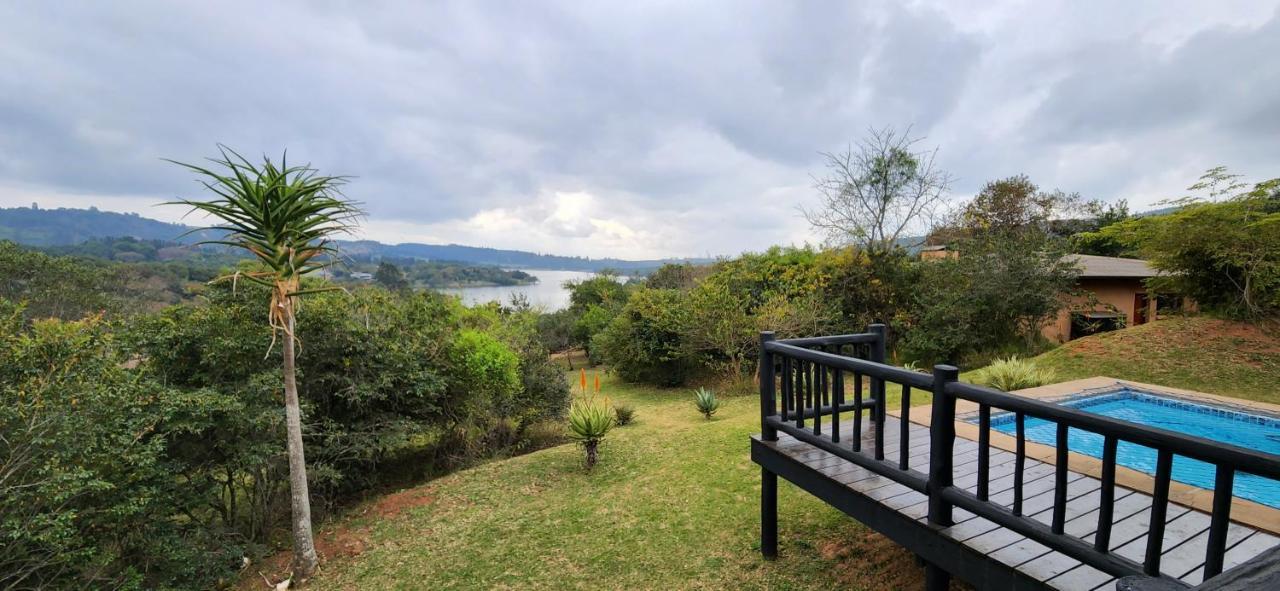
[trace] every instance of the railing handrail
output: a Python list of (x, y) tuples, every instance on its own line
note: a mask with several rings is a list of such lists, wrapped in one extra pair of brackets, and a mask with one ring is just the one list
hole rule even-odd
[(1065, 424), (1121, 440), (1218, 465), (1223, 464), (1234, 469), (1269, 478), (1280, 480), (1280, 456), (1169, 430), (1120, 420), (1054, 403), (1014, 395), (992, 388), (960, 382), (949, 382), (946, 386), (947, 393), (960, 399), (987, 405), (1008, 412), (1021, 412), (1028, 416)]
[(794, 340), (790, 341), (777, 341), (766, 342), (764, 346), (767, 352), (781, 354), (790, 358), (813, 362), (829, 367), (860, 373), (880, 379), (921, 389), (928, 389), (932, 387), (933, 381), (931, 375), (873, 361), (839, 355), (805, 348), (793, 344)]
[(878, 335), (871, 333), (854, 333), (850, 334), (834, 335), (785, 339), (779, 339), (773, 342), (788, 344), (801, 347), (822, 346), (833, 346), (851, 344), (869, 344), (877, 341)]

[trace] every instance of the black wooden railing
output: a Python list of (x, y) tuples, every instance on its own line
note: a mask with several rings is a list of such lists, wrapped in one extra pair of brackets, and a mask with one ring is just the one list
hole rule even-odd
[[(958, 382), (958, 368), (938, 364), (930, 375), (885, 364), (885, 326), (872, 324), (866, 333), (776, 341), (771, 332), (761, 333), (760, 378), (763, 441), (776, 441), (779, 431), (928, 496), (928, 522), (941, 528), (953, 525), (953, 507), (961, 508), (1116, 577), (1140, 575), (1172, 581), (1160, 569), (1173, 457), (1179, 455), (1213, 464), (1217, 470), (1204, 566), (1205, 580), (1222, 572), (1235, 474), (1240, 471), (1280, 481), (1280, 456), (1114, 419), (989, 388)], [(1116, 449), (1121, 440), (1157, 450), (1157, 463), (1144, 561), (1140, 563), (1111, 552), (1111, 533), (1115, 495)], [(1096, 433), (1104, 438), (1098, 521), (1093, 542), (1065, 533), (1070, 427)], [(1023, 514), (1023, 470), (1026, 455), (1024, 423), (1029, 416), (1056, 424), (1056, 454), (1052, 519), (1048, 525)], [(991, 410), (1015, 413), (1014, 499), (1011, 508), (992, 501), (989, 494)], [(956, 400), (976, 402), (979, 426), (977, 491), (973, 492), (953, 486)], [(911, 389), (931, 391), (933, 398), (929, 435), (929, 466), (909, 466)], [(889, 383), (903, 388), (897, 462), (885, 460), (885, 394)], [(841, 414), (852, 412), (852, 440), (840, 441)], [(874, 430), (871, 450), (862, 449), (864, 412)], [(869, 394), (864, 399), (864, 380)]]

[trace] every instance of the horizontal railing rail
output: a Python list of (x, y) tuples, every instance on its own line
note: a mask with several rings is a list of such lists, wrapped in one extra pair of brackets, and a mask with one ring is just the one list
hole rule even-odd
[[(953, 507), (958, 507), (1116, 577), (1139, 575), (1171, 581), (1160, 569), (1174, 455), (1211, 463), (1217, 470), (1204, 566), (1206, 581), (1222, 571), (1236, 472), (1280, 480), (1280, 456), (1158, 428), (1126, 422), (1060, 405), (959, 382), (957, 368), (939, 364), (930, 375), (885, 364), (885, 326), (872, 324), (866, 333), (797, 339), (775, 340), (772, 333), (761, 334), (760, 371), (762, 440), (776, 442), (779, 431), (928, 496), (928, 521), (939, 528), (953, 525)], [(1117, 449), (1120, 441), (1155, 449), (1157, 456), (1145, 553), (1141, 563), (1114, 553), (1111, 538), (1116, 483)], [(1069, 429), (1084, 430), (1104, 437), (1097, 523), (1092, 542), (1065, 532), (1069, 475)], [(1023, 514), (1023, 474), (1026, 461), (1026, 419), (1038, 419), (1055, 425), (1055, 443), (1053, 503), (1049, 525)], [(992, 409), (1015, 416), (1013, 494), (1011, 506), (995, 503), (990, 496)], [(956, 406), (958, 399), (976, 403), (979, 434), (975, 493), (953, 485)], [(913, 388), (933, 393), (929, 433), (927, 474), (910, 466), (910, 398)], [(885, 460), (886, 387), (892, 383), (902, 388), (897, 461)], [(842, 414), (852, 415), (852, 441), (840, 442)], [(870, 451), (862, 449), (864, 413), (874, 432)]]
[(868, 344), (875, 343), (878, 337), (873, 333), (858, 333), (852, 334), (824, 336), (788, 339), (782, 339), (774, 342), (806, 348), (815, 347), (847, 345), (848, 344)]

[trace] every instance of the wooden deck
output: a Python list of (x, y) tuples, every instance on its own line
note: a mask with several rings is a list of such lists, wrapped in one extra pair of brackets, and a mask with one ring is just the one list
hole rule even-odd
[[(975, 564), (957, 565), (956, 574), (982, 572), (985, 580), (1007, 581), (1007, 588), (1047, 588), (1071, 590), (1113, 589), (1114, 577), (957, 507), (954, 525), (943, 528), (927, 525), (928, 496), (781, 432), (776, 443), (752, 437), (752, 458), (763, 467), (881, 531), (893, 531), (890, 537), (905, 545), (927, 549), (929, 544), (961, 545)], [(1192, 586), (1201, 583), (1211, 517), (1202, 512), (1170, 503), (1166, 516), (1161, 571)], [(1153, 498), (1144, 493), (1116, 487), (1110, 547), (1113, 553), (1142, 562)], [(1069, 475), (1065, 531), (1092, 543), (1098, 520), (1101, 481), (1073, 471)], [(1049, 526), (1054, 499), (1055, 466), (1027, 457), (1023, 473), (1023, 514)], [(1234, 522), (1228, 526), (1224, 568), (1229, 569), (1280, 544), (1280, 537)], [(1015, 454), (994, 448), (990, 452), (989, 500), (1012, 508)], [(978, 443), (960, 438), (954, 444), (954, 486), (973, 492), (977, 489)], [(912, 470), (928, 471), (930, 435), (928, 428), (911, 423), (908, 436), (908, 464)], [(898, 462), (901, 425), (896, 417), (886, 417), (884, 428), (885, 459)], [(851, 412), (841, 423), (841, 442), (852, 440)], [(874, 446), (874, 423), (862, 431), (863, 450)], [(876, 527), (887, 520), (897, 523), (893, 528)]]

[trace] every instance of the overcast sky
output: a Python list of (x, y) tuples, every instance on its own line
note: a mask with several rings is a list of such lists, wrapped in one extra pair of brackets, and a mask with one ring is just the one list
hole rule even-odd
[(289, 154), (328, 173), (355, 175), (347, 193), (367, 204), (366, 237), (386, 242), (448, 242), (590, 256), (647, 257), (730, 254), (780, 244), (818, 243), (795, 209), (815, 199), (810, 175), (822, 172), (819, 152), (838, 150), (873, 126), (912, 126), (954, 177), (956, 199), (970, 195), (986, 181), (1024, 172), (1040, 185), (1107, 200), (1125, 198), (1138, 209), (1179, 194), (1205, 169), (1222, 163), (1253, 180), (1280, 176), (1280, 20), (1275, 2), (802, 2), (299, 2), (96, 2), (69, 9), (69, 3), (0, 0), (0, 205), (90, 206), (175, 221), (183, 212), (156, 202), (200, 195), (190, 175), (159, 159), (198, 161), (222, 142), (246, 154)]

